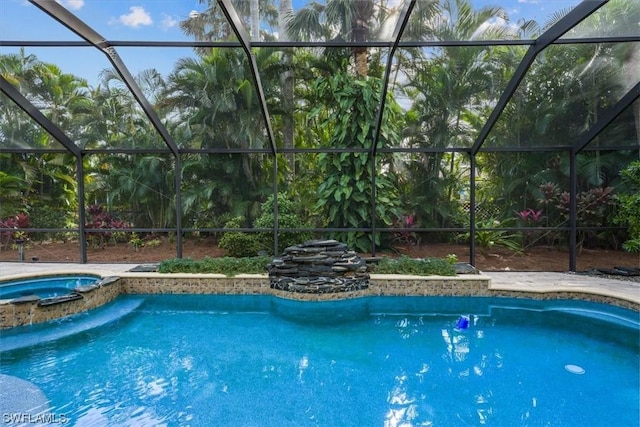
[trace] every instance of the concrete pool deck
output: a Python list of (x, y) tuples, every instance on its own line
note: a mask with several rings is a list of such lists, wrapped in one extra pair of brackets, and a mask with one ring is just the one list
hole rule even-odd
[[(483, 275), (491, 279), (489, 289), (494, 290), (531, 292), (535, 293), (556, 292), (580, 292), (617, 298), (640, 304), (640, 282), (621, 280), (608, 277), (592, 276), (578, 274), (555, 272), (486, 272), (482, 271)], [(117, 275), (122, 273), (133, 274), (128, 271), (141, 264), (84, 264), (0, 262), (0, 280), (12, 276), (30, 274), (64, 272), (93, 272), (104, 275)], [(143, 275), (146, 273), (134, 273)]]

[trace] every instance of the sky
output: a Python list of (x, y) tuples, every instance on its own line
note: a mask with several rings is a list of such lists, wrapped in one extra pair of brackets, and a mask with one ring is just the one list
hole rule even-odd
[[(194, 11), (202, 10), (203, 6), (196, 0), (58, 0), (58, 2), (108, 40), (181, 41), (188, 41), (178, 26), (179, 22), (185, 19)], [(39, 40), (80, 41), (81, 39), (26, 0), (0, 0), (0, 40)], [(27, 53), (34, 53), (41, 60), (58, 64), (64, 72), (75, 74), (88, 80), (93, 84), (97, 83), (99, 71), (110, 66), (106, 56), (94, 48), (30, 48)], [(117, 52), (134, 75), (144, 69), (155, 68), (164, 75), (168, 75), (178, 57), (193, 56), (192, 49), (176, 48), (118, 48)], [(555, 11), (574, 7), (580, 0), (470, 0), (476, 8), (489, 5), (504, 7), (513, 23), (522, 18), (534, 19), (543, 24)], [(0, 54), (15, 53), (17, 48), (0, 47)], [(293, 0), (295, 10), (306, 2), (301, 0)]]

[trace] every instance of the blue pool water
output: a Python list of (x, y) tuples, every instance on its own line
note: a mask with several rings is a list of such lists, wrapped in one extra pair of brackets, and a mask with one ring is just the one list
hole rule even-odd
[[(156, 296), (120, 296), (115, 302), (86, 314), (40, 326), (15, 328), (0, 336), (0, 373), (31, 381), (50, 399), (50, 414), (62, 415), (74, 425), (199, 426), (385, 426), (408, 425), (461, 426), (639, 426), (640, 354), (638, 313), (598, 304), (572, 301), (543, 302), (506, 299), (465, 298), (377, 297), (332, 303), (301, 303), (265, 296)], [(467, 329), (455, 328), (461, 315), (470, 317)]]
[(77, 287), (91, 284), (101, 279), (97, 276), (75, 275), (68, 276), (52, 276), (0, 282), (0, 299), (11, 299), (31, 295), (36, 295), (45, 298), (67, 294)]

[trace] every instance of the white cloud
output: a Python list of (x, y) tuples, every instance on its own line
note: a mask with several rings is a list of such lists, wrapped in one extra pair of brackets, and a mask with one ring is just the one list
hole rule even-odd
[(529, 4), (538, 4), (539, 2), (539, 0), (518, 0), (518, 3)]
[(163, 17), (160, 23), (160, 25), (161, 29), (166, 31), (167, 30), (176, 27), (178, 24), (178, 20), (171, 16), (164, 14), (163, 13)]
[(129, 9), (131, 13), (119, 16), (119, 22), (126, 26), (133, 27), (138, 27), (142, 25), (151, 25), (153, 22), (150, 15), (145, 11), (143, 7), (139, 6), (133, 6)]
[(70, 10), (77, 10), (81, 9), (84, 5), (84, 0), (57, 0), (58, 2), (66, 8)]

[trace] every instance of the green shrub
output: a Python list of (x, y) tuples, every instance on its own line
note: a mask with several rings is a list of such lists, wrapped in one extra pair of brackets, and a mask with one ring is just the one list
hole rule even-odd
[[(496, 247), (502, 247), (519, 254), (522, 253), (522, 247), (519, 241), (518, 235), (505, 230), (487, 230), (490, 228), (501, 228), (510, 226), (513, 219), (505, 219), (502, 222), (492, 218), (478, 222), (475, 234), (475, 243), (481, 250), (486, 251)], [(463, 233), (458, 236), (459, 240), (469, 242), (471, 232)]]
[[(207, 257), (201, 260), (195, 260), (191, 258), (173, 259), (162, 261), (157, 269), (161, 273), (223, 274), (227, 276), (234, 276), (238, 274), (266, 274), (266, 266), (272, 261), (272, 257), (264, 256), (238, 258), (232, 257), (213, 258)], [(391, 258), (384, 258), (377, 263), (369, 266), (371, 272), (379, 274), (404, 274), (422, 276), (438, 275), (445, 276), (456, 276), (455, 268), (448, 259), (432, 258), (417, 259), (403, 256), (397, 259)]]
[(640, 161), (634, 161), (621, 171), (622, 180), (627, 185), (627, 191), (618, 195), (619, 207), (615, 220), (617, 224), (624, 225), (628, 227), (629, 238), (623, 244), (623, 250), (630, 252), (640, 252)]
[(157, 270), (161, 273), (184, 273), (207, 274), (223, 274), (230, 277), (239, 274), (262, 274), (266, 273), (266, 267), (272, 260), (272, 258), (264, 256), (238, 258), (230, 257), (214, 258), (206, 257), (201, 260), (194, 260), (189, 258), (164, 260), (160, 264)]
[(199, 266), (196, 261), (191, 258), (176, 258), (162, 261), (158, 267), (158, 272), (163, 273), (198, 273)]
[[(285, 193), (278, 193), (278, 228), (309, 228), (309, 224), (305, 223), (296, 212), (294, 202), (289, 199)], [(300, 243), (302, 243), (313, 238), (313, 233), (309, 232), (278, 232), (278, 253), (282, 253), (285, 248)], [(266, 201), (260, 206), (261, 213), (253, 225), (257, 228), (269, 228), (274, 227), (275, 222), (274, 217), (274, 198), (271, 194)], [(262, 232), (258, 234), (261, 242), (268, 247), (270, 253), (273, 251), (274, 241), (272, 232)]]
[[(62, 209), (50, 206), (44, 202), (39, 200), (33, 200), (29, 209), (30, 226), (33, 228), (45, 228), (43, 229), (63, 228), (70, 226), (69, 228), (75, 228), (73, 225), (67, 224), (67, 219), (73, 215)], [(43, 242), (56, 236), (56, 233), (44, 232), (39, 232), (37, 233), (32, 233), (30, 237), (33, 241)]]
[[(218, 244), (220, 248), (227, 250), (228, 256), (241, 258), (244, 257), (252, 257), (267, 249), (266, 245), (262, 243), (259, 237), (255, 234), (236, 231), (231, 231), (229, 232), (224, 232)], [(245, 217), (239, 216), (232, 219), (226, 223), (224, 228), (230, 229), (235, 228), (241, 228)]]
[(447, 276), (456, 276), (454, 265), (448, 259), (434, 258), (427, 258), (421, 259), (411, 258), (404, 256), (396, 259), (392, 258), (383, 258), (377, 264), (371, 265), (369, 268), (372, 273), (381, 274), (402, 274), (422, 276), (436, 275)]

